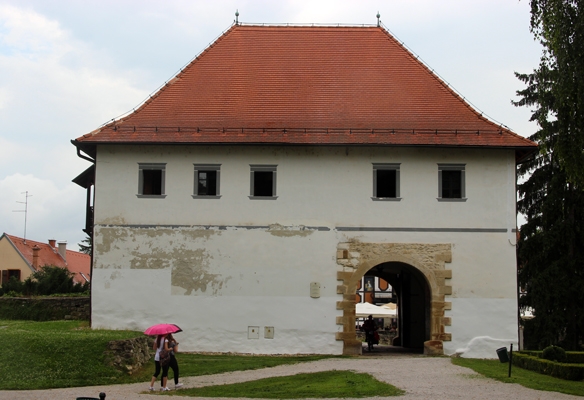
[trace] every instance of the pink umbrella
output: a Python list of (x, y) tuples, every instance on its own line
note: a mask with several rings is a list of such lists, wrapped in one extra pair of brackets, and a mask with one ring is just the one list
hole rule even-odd
[(174, 324), (156, 324), (146, 329), (144, 332), (147, 335), (165, 335), (163, 334), (182, 332), (181, 328)]

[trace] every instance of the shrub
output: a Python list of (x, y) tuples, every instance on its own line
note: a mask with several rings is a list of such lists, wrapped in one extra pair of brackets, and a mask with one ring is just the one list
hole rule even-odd
[(8, 281), (3, 283), (2, 286), (2, 295), (11, 296), (13, 296), (13, 294), (17, 294), (22, 295), (23, 292), (24, 294), (24, 283), (19, 281), (19, 280), (14, 277), (11, 277)]
[(22, 297), (22, 293), (16, 292), (12, 290), (3, 294), (3, 296), (8, 297)]
[(567, 380), (580, 381), (584, 378), (584, 365), (580, 364), (570, 364), (560, 363), (532, 356), (522, 353), (515, 353), (513, 356), (513, 365), (526, 369), (558, 378)]
[(542, 358), (547, 360), (559, 362), (565, 362), (566, 360), (566, 353), (564, 349), (560, 347), (556, 346), (548, 346), (543, 350), (542, 354)]
[(566, 355), (567, 359), (566, 361), (567, 363), (578, 364), (584, 364), (584, 352), (567, 352)]
[(75, 284), (73, 280), (74, 274), (65, 268), (47, 265), (42, 267), (31, 275), (21, 282), (13, 277), (7, 282), (3, 283), (0, 295), (11, 296), (43, 296), (59, 294), (82, 293), (89, 291), (89, 283), (82, 284)]

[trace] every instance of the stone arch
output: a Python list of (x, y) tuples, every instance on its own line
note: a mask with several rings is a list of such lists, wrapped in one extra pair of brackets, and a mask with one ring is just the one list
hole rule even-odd
[(452, 294), (452, 287), (446, 284), (446, 279), (452, 279), (452, 271), (445, 268), (445, 263), (450, 263), (452, 259), (451, 244), (397, 243), (364, 243), (353, 241), (338, 244), (337, 249), (337, 263), (340, 269), (337, 274), (337, 279), (343, 282), (337, 286), (337, 293), (343, 295), (343, 300), (337, 303), (337, 309), (343, 310), (343, 317), (337, 317), (337, 324), (343, 326), (342, 332), (338, 332), (336, 339), (343, 341), (343, 354), (352, 355), (361, 353), (361, 342), (355, 339), (355, 295), (358, 283), (368, 270), (380, 264), (391, 262), (397, 262), (409, 265), (421, 272), (425, 279), (430, 290), (430, 339), (424, 343), (424, 354), (443, 354), (443, 341), (451, 341), (451, 334), (446, 332), (446, 326), (451, 326), (451, 319), (444, 316), (444, 311), (451, 308), (451, 303), (445, 301), (445, 296)]

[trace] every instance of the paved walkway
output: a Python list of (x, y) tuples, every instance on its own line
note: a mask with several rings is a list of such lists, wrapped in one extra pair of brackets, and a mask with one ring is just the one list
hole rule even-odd
[[(196, 377), (187, 377), (182, 380), (186, 388), (248, 381), (269, 377), (332, 370), (350, 370), (369, 373), (378, 379), (389, 383), (407, 392), (404, 396), (387, 398), (387, 399), (422, 400), (484, 399), (545, 400), (584, 399), (583, 397), (573, 396), (552, 392), (537, 391), (514, 384), (506, 384), (480, 376), (471, 370), (453, 365), (448, 357), (428, 357), (408, 354), (376, 355), (372, 353), (365, 356), (346, 359), (328, 359), (312, 362), (281, 366), (252, 371), (244, 371)], [(74, 400), (78, 397), (85, 396), (97, 397), (100, 392), (106, 392), (106, 400), (143, 400), (156, 398), (146, 391), (148, 383), (32, 391), (0, 391), (0, 399), (20, 400), (24, 399), (47, 400)], [(176, 399), (195, 399), (195, 397), (172, 397)], [(384, 398), (374, 398), (380, 400)]]

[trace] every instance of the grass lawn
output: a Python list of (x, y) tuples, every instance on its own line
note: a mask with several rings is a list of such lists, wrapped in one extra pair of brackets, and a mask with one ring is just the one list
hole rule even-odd
[(456, 358), (452, 358), (453, 364), (469, 368), (489, 378), (495, 379), (502, 382), (519, 384), (525, 387), (538, 390), (551, 391), (580, 396), (584, 396), (584, 382), (564, 380), (541, 374), (514, 366), (512, 366), (511, 377), (508, 377), (509, 364), (494, 360)]
[(332, 398), (355, 398), (385, 396), (398, 396), (404, 394), (405, 392), (391, 385), (377, 380), (368, 374), (349, 371), (338, 371), (334, 370), (315, 373), (306, 373), (289, 376), (260, 379), (255, 381), (224, 385), (211, 386), (199, 388), (181, 389), (171, 394), (177, 396), (218, 397), (238, 397), (276, 399)]
[[(0, 341), (3, 345), (2, 356), (3, 360), (0, 364), (0, 390), (27, 390), (143, 382), (149, 382), (154, 369), (154, 363), (149, 363), (132, 375), (128, 375), (104, 364), (104, 351), (109, 341), (142, 336), (142, 332), (130, 331), (90, 330), (87, 322), (77, 321), (58, 321), (44, 322), (0, 320)], [(328, 358), (327, 356), (285, 357), (186, 354), (180, 354), (181, 376), (198, 376), (240, 370), (247, 370)]]
[[(26, 390), (146, 382), (150, 381), (154, 362), (149, 363), (131, 376), (104, 364), (104, 351), (109, 341), (137, 337), (144, 334), (134, 331), (91, 330), (85, 321), (59, 321), (45, 322), (0, 320), (0, 341), (3, 345), (3, 360), (0, 364), (0, 390)], [(326, 371), (328, 372), (266, 379), (245, 383), (176, 391), (171, 394), (180, 394), (212, 397), (219, 394), (223, 397), (287, 398), (366, 397), (398, 395), (402, 393), (399, 389), (376, 380), (372, 376), (346, 371)], [(287, 357), (265, 356), (211, 355), (180, 353), (181, 376), (195, 376), (242, 370), (248, 370), (322, 359), (331, 356), (309, 356)], [(517, 383), (529, 388), (584, 396), (584, 382), (566, 381), (519, 368), (513, 366), (512, 377), (508, 378), (508, 364), (503, 364), (496, 360), (485, 360), (452, 358), (454, 364), (470, 368), (487, 377), (510, 383)]]

